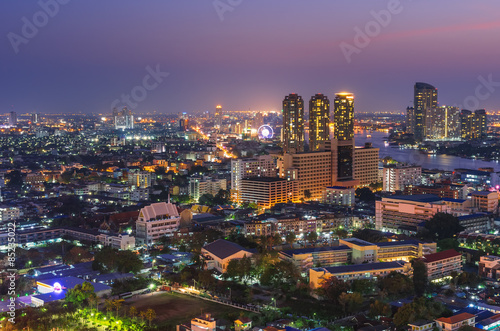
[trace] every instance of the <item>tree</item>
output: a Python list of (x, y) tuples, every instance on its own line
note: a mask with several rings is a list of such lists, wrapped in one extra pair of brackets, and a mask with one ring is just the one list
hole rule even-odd
[(451, 214), (445, 213), (436, 213), (430, 220), (425, 223), (425, 229), (427, 230), (426, 237), (433, 240), (441, 240), (451, 238), (456, 234), (464, 230), (464, 229), (460, 224), (458, 218)]
[(357, 292), (366, 295), (370, 294), (374, 291), (375, 285), (374, 281), (373, 281), (369, 279), (356, 279), (352, 281), (351, 285), (351, 289), (353, 292)]
[(417, 296), (420, 297), (425, 293), (428, 284), (427, 269), (426, 265), (423, 261), (418, 259), (414, 259), (412, 262), (413, 272), (413, 281), (414, 291)]
[(361, 187), (363, 188), (357, 188), (355, 191), (355, 196), (361, 201), (366, 202), (368, 202), (366, 203), (375, 201), (375, 195), (370, 188), (366, 187)]
[(151, 327), (151, 323), (156, 317), (156, 311), (150, 308), (145, 312), (145, 317), (148, 321), (149, 322), (149, 326)]
[(74, 264), (92, 260), (92, 254), (86, 249), (82, 247), (76, 246), (75, 246), (65, 255), (63, 259), (65, 263), (70, 264)]
[(304, 198), (306, 199), (310, 199), (312, 195), (310, 190), (309, 189), (305, 189), (307, 190), (304, 190)]
[(361, 306), (363, 302), (363, 298), (361, 294), (356, 292), (350, 293), (343, 292), (340, 296), (339, 295), (338, 301), (343, 308), (344, 313), (352, 313), (358, 311)]
[(455, 249), (455, 250), (459, 248), (459, 241), (453, 238), (447, 238), (437, 242), (437, 246), (440, 252), (441, 251), (451, 249)]
[(12, 171), (11, 171), (5, 175), (5, 179), (9, 182), (7, 182), (7, 186), (13, 188), (20, 188), (23, 184), (23, 180), (22, 173), (18, 170), (14, 170)]
[(378, 286), (381, 291), (385, 291), (388, 295), (393, 296), (399, 297), (407, 295), (412, 293), (413, 289), (413, 285), (411, 281), (407, 276), (394, 271), (390, 273), (385, 277), (378, 280)]
[(88, 282), (84, 282), (83, 284), (78, 284), (72, 289), (68, 289), (66, 293), (65, 300), (66, 302), (71, 303), (78, 307), (89, 304), (89, 298), (95, 295), (94, 288), (92, 284)]
[(316, 243), (318, 239), (318, 235), (315, 231), (311, 231), (306, 234), (306, 240), (310, 243), (316, 244)]
[(390, 316), (392, 312), (391, 311), (390, 305), (381, 301), (377, 300), (374, 303), (370, 304), (369, 316), (373, 318), (375, 318), (381, 316), (389, 317)]
[(294, 232), (288, 232), (286, 235), (285, 239), (286, 243), (290, 245), (291, 249), (293, 246), (294, 241), (295, 243), (296, 237), (296, 236)]
[(129, 316), (134, 319), (137, 315), (138, 312), (136, 307), (135, 306), (131, 306), (129, 309)]
[(138, 273), (143, 268), (143, 264), (138, 254), (128, 250), (120, 251), (116, 249), (106, 246), (99, 251), (95, 254), (94, 259), (92, 266), (94, 270), (98, 270), (102, 272), (116, 272), (129, 273), (127, 272)]
[(200, 205), (213, 206), (214, 204), (214, 196), (211, 194), (203, 194), (203, 195), (199, 197), (198, 202)]
[(322, 283), (320, 288), (317, 289), (318, 294), (323, 297), (335, 304), (339, 304), (339, 298), (341, 294), (348, 291), (349, 287), (344, 281), (339, 279), (336, 277), (330, 277)]

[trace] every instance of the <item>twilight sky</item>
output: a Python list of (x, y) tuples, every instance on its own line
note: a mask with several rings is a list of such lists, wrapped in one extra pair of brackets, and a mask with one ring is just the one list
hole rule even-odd
[[(134, 110), (138, 112), (157, 111), (163, 113), (172, 113), (211, 110), (220, 102), (226, 110), (281, 110), (281, 102), (286, 93), (297, 92), (307, 101), (313, 93), (324, 93), (332, 99), (335, 92), (348, 91), (356, 93), (355, 111), (403, 110), (412, 103), (414, 82), (421, 80), (438, 87), (440, 105), (479, 104), (478, 108), (500, 110), (500, 2), (496, 0), (471, 1), (459, 0), (402, 0), (384, 27), (377, 22), (371, 12), (386, 11), (395, 0), (360, 0), (352, 1), (316, 0), (43, 0), (39, 2), (69, 2), (59, 6), (59, 11), (45, 22), (38, 0), (1, 1), (0, 39), (0, 114), (15, 110), (19, 113), (29, 112), (54, 113), (75, 111), (109, 113), (114, 100), (134, 90), (139, 101)], [(351, 55), (349, 64), (340, 47), (341, 42), (354, 46), (355, 29), (365, 30), (367, 23), (372, 29), (369, 43)], [(148, 67), (170, 73), (158, 85), (153, 79), (145, 82), (150, 88), (146, 96), (140, 95)], [(31, 23), (35, 16), (40, 26), (35, 36), (23, 34), (23, 16)], [(487, 82), (489, 74), (494, 86), (480, 88), (478, 98), (476, 92), (482, 75)], [(217, 13), (214, 4), (229, 6)], [(16, 54), (13, 39), (18, 41)]]

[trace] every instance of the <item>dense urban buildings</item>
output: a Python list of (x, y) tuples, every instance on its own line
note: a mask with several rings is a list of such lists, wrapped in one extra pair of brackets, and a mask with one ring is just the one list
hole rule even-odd
[(121, 111), (116, 108), (113, 109), (113, 114), (112, 114), (114, 122), (115, 129), (118, 130), (133, 129), (134, 127), (134, 117), (131, 110), (126, 107), (124, 107)]

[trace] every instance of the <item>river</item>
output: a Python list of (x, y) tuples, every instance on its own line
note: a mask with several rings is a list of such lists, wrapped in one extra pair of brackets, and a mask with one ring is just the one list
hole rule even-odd
[(384, 138), (390, 134), (383, 132), (375, 131), (371, 133), (371, 138), (367, 138), (368, 131), (358, 131), (355, 135), (355, 142), (357, 146), (363, 146), (367, 142), (371, 142), (373, 146), (380, 149), (379, 155), (381, 159), (387, 155), (400, 162), (406, 162), (419, 165), (426, 169), (453, 170), (459, 168), (474, 169), (476, 170), (483, 167), (491, 167), (495, 169), (495, 171), (500, 171), (500, 163), (496, 162), (491, 162), (480, 160), (469, 159), (447, 155), (429, 155), (422, 153), (417, 150), (405, 149), (399, 149), (398, 147), (386, 146), (384, 143)]

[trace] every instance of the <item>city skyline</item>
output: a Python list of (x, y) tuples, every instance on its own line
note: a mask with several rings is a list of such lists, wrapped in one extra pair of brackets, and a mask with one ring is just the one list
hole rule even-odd
[[(427, 82), (439, 88), (440, 104), (470, 109), (499, 110), (500, 94), (495, 92), (499, 80), (491, 69), (497, 63), (498, 47), (487, 40), (494, 40), (500, 26), (495, 17), (497, 3), (482, 4), (442, 2), (430, 12), (425, 2), (401, 2), (392, 15), (376, 27), (377, 15), (388, 10), (388, 3), (380, 1), (346, 4), (340, 9), (332, 3), (320, 1), (314, 6), (299, 3), (289, 7), (282, 1), (269, 4), (262, 1), (243, 1), (223, 12), (217, 11), (212, 2), (169, 3), (144, 6), (128, 2), (109, 1), (96, 11), (93, 2), (59, 4), (58, 12), (41, 25), (34, 36), (25, 38), (22, 32), (25, 18), (31, 22), (35, 14), (43, 9), (36, 3), (10, 3), (4, 6), (10, 14), (0, 25), (5, 41), (0, 53), (8, 65), (1, 68), (1, 85), (4, 95), (0, 104), (1, 113), (16, 112), (64, 113), (71, 112), (94, 113), (111, 113), (113, 103), (143, 84), (143, 79), (152, 72), (165, 73), (156, 81), (150, 79), (146, 97), (133, 100), (135, 113), (147, 112), (170, 113), (205, 111), (220, 103), (228, 110), (280, 110), (281, 96), (293, 91), (303, 95), (325, 94), (332, 95), (337, 91), (347, 90), (357, 95), (358, 112), (401, 111), (412, 104), (412, 85), (417, 81)], [(488, 98), (479, 98), (477, 107), (466, 107), (467, 97), (475, 97), (476, 86), (491, 81)], [(365, 44), (355, 43), (357, 32), (371, 26), (375, 27)], [(25, 39), (13, 45), (13, 34)], [(426, 27), (422, 26), (419, 17), (426, 13)], [(297, 23), (300, 19), (308, 22), (306, 27)], [(419, 57), (419, 62), (406, 60)], [(474, 59), (481, 53), (481, 62)], [(124, 24), (123, 17), (131, 18)]]

